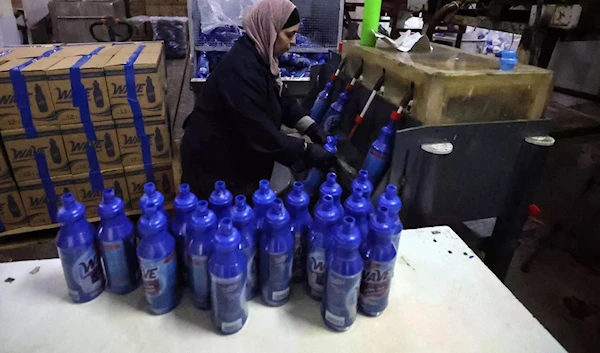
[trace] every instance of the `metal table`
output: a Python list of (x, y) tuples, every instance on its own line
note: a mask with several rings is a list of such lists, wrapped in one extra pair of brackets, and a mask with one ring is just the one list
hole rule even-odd
[[(188, 292), (174, 311), (161, 316), (154, 316), (144, 311), (145, 302), (141, 288), (125, 297), (106, 293), (89, 303), (76, 305), (69, 302), (59, 259), (17, 262), (0, 264), (0, 310), (2, 321), (0, 339), (4, 352), (129, 352), (281, 352), (404, 352), (542, 352), (567, 352), (542, 326), (450, 228), (442, 226), (403, 231), (388, 308), (378, 319), (359, 316), (354, 326), (346, 333), (335, 333), (325, 328), (319, 313), (319, 303), (309, 298), (300, 284), (292, 287), (292, 301), (279, 308), (266, 307), (256, 298), (249, 304), (249, 321), (240, 332), (231, 336), (222, 336), (214, 332), (210, 320), (210, 313), (196, 309), (191, 303)], [(11, 284), (4, 281), (7, 277), (15, 279)], [(39, 266), (39, 271), (34, 274), (29, 273)]]

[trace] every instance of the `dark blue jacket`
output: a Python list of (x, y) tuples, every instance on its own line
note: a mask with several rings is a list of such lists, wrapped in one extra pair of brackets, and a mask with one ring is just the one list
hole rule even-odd
[(285, 87), (281, 91), (266, 62), (261, 58), (252, 41), (248, 36), (244, 35), (239, 39), (211, 73), (198, 99), (194, 110), (187, 119), (181, 149), (181, 157), (183, 174), (182, 181), (190, 184), (192, 191), (201, 199), (207, 199), (217, 180), (225, 180), (228, 188), (234, 195), (240, 193), (250, 196), (257, 187), (259, 179), (269, 179), (275, 161), (290, 167), (294, 162), (301, 158), (304, 152), (304, 140), (286, 135), (280, 131), (281, 123), (293, 128), (301, 117), (308, 114), (289, 93)]

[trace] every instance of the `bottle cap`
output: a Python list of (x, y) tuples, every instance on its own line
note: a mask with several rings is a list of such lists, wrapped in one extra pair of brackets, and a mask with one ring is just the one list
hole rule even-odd
[(98, 206), (98, 214), (101, 218), (112, 217), (118, 215), (124, 211), (124, 201), (115, 195), (115, 192), (113, 188), (107, 188), (103, 190), (101, 203)]
[(57, 213), (57, 221), (60, 223), (71, 222), (85, 217), (85, 206), (77, 201), (72, 193), (66, 193), (61, 196), (62, 207), (60, 207)]
[(166, 219), (165, 215), (161, 212), (159, 212), (159, 205), (151, 202), (144, 205), (142, 210), (142, 214), (138, 222), (138, 231), (141, 236), (145, 236), (157, 234), (162, 231), (166, 229)]
[(352, 181), (352, 187), (353, 189), (357, 187), (361, 188), (363, 191), (363, 196), (368, 199), (370, 198), (373, 191), (373, 186), (371, 182), (368, 178), (369, 175), (367, 170), (363, 169), (361, 169), (358, 173), (358, 174), (357, 178)]
[(217, 222), (217, 218), (215, 214), (208, 207), (208, 202), (205, 200), (198, 201), (196, 209), (190, 218), (187, 224), (187, 230), (191, 233), (195, 231), (202, 231), (207, 229), (211, 227), (216, 227)]
[(259, 188), (254, 192), (253, 197), (253, 201), (256, 207), (256, 204), (267, 205), (274, 201), (276, 197), (274, 191), (270, 188), (270, 184), (268, 180), (263, 179), (259, 181)]
[(284, 206), (283, 202), (280, 198), (276, 198), (275, 200), (267, 212), (266, 219), (268, 224), (272, 226), (278, 226), (286, 224), (290, 221), (290, 216)]
[(334, 172), (327, 173), (326, 181), (321, 185), (320, 190), (322, 196), (328, 194), (332, 196), (336, 199), (340, 199), (342, 192), (342, 188), (337, 182), (337, 176)]
[(161, 193), (157, 191), (155, 183), (149, 182), (144, 184), (144, 194), (140, 198), (139, 203), (140, 209), (144, 210), (145, 206), (149, 203), (155, 203), (159, 209), (163, 207), (164, 203), (164, 197)]
[(324, 194), (319, 202), (316, 206), (314, 212), (314, 217), (324, 222), (337, 222), (341, 216), (340, 210), (334, 205), (334, 197), (328, 194)]
[(179, 186), (179, 194), (175, 197), (174, 204), (174, 209), (179, 212), (193, 211), (197, 207), (198, 199), (190, 190), (189, 184), (185, 183)]
[(342, 221), (342, 225), (339, 229), (335, 236), (336, 245), (344, 247), (353, 249), (358, 248), (361, 243), (361, 235), (359, 230), (356, 226), (354, 217), (349, 216), (345, 216)]
[(383, 206), (388, 208), (392, 212), (396, 213), (400, 211), (402, 207), (402, 203), (400, 199), (397, 194), (397, 189), (395, 185), (389, 184), (386, 188), (385, 192), (379, 196), (378, 201), (378, 206)]
[(356, 214), (367, 214), (370, 212), (371, 208), (369, 200), (364, 197), (364, 193), (363, 189), (359, 187), (355, 187), (353, 190), (352, 195), (345, 200), (344, 205), (345, 209)]
[(293, 191), (289, 192), (286, 198), (286, 206), (289, 208), (298, 208), (296, 209), (308, 207), (309, 203), (310, 203), (310, 199), (308, 195), (304, 190), (304, 184), (301, 182), (295, 182), (293, 186)]
[(211, 204), (218, 205), (227, 205), (232, 203), (233, 197), (230, 191), (226, 189), (226, 185), (224, 181), (218, 180), (220, 181), (215, 182), (215, 187), (214, 191), (210, 194), (209, 201)]
[(240, 194), (235, 197), (235, 201), (233, 206), (230, 211), (232, 220), (234, 223), (239, 222), (247, 222), (253, 219), (254, 215), (252, 208), (247, 204), (246, 196)]
[(378, 207), (374, 217), (371, 217), (369, 221), (369, 229), (375, 231), (377, 235), (382, 235), (391, 236), (393, 231), (392, 226), (390, 222), (389, 214), (390, 210), (384, 206)]
[(217, 249), (230, 250), (234, 250), (238, 248), (241, 240), (240, 235), (238, 231), (233, 225), (231, 218), (225, 217), (219, 221), (218, 228), (217, 232), (215, 236), (215, 242)]
[(325, 145), (323, 147), (326, 151), (332, 154), (336, 154), (337, 152), (337, 145), (339, 138), (336, 136), (327, 136)]

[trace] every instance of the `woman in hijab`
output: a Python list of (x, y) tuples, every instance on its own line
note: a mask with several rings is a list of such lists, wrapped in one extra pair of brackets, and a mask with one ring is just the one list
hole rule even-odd
[[(207, 199), (214, 187), (215, 180), (225, 180), (228, 189), (235, 195), (240, 193), (250, 197), (261, 179), (269, 179), (275, 161), (289, 167), (297, 163), (310, 167), (328, 168), (334, 157), (322, 148), (326, 136), (291, 95), (281, 80), (277, 58), (288, 51), (295, 42), (300, 20), (296, 6), (288, 0), (261, 0), (244, 16), (243, 24), (246, 34), (240, 37), (212, 72), (204, 86), (201, 96), (197, 101), (194, 110), (187, 119), (181, 149), (182, 183), (189, 183), (193, 192), (201, 199)], [(288, 136), (280, 131), (281, 123), (310, 137), (314, 143), (306, 143), (304, 139)]]

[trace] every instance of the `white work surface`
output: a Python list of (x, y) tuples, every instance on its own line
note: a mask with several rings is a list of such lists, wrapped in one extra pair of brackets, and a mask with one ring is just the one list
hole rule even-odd
[[(187, 292), (179, 306), (172, 312), (157, 317), (146, 312), (141, 288), (124, 297), (105, 292), (98, 298), (86, 304), (72, 304), (68, 299), (66, 286), (59, 260), (26, 261), (0, 264), (0, 352), (120, 353), (149, 352), (224, 352), (229, 353), (312, 352), (344, 353), (383, 352), (475, 352), (479, 353), (500, 352), (567, 352), (512, 294), (472, 252), (448, 226), (403, 231), (400, 243), (400, 250), (392, 283), (389, 307), (380, 317), (370, 318), (360, 315), (350, 331), (338, 333), (326, 329), (320, 316), (319, 303), (307, 297), (301, 285), (292, 287), (292, 300), (280, 308), (266, 307), (256, 298), (249, 305), (249, 318), (244, 328), (234, 335), (222, 336), (213, 331), (209, 312), (199, 310), (192, 305)], [(4, 282), (7, 276), (16, 279), (11, 283)], [(30, 274), (39, 265), (39, 272)]]

